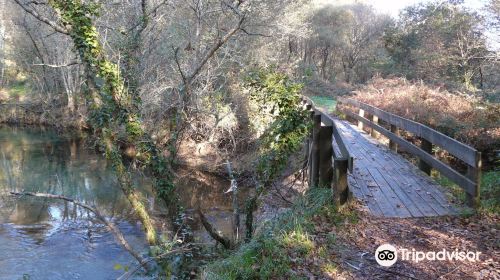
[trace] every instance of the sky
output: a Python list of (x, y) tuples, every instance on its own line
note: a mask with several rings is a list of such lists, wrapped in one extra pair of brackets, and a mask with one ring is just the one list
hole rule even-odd
[[(420, 3), (430, 2), (433, 0), (358, 0), (357, 2), (361, 2), (372, 5), (375, 9), (382, 13), (386, 13), (391, 15), (396, 18), (400, 10), (408, 6)], [(480, 9), (485, 6), (488, 0), (465, 0), (464, 5), (472, 9)], [(339, 5), (356, 2), (357, 1), (353, 0), (315, 0), (316, 3), (320, 4), (330, 4)]]
[[(432, 2), (437, 0), (312, 0), (319, 6), (327, 4), (340, 5), (351, 4), (354, 2), (358, 2), (368, 4), (372, 6), (380, 13), (385, 13), (397, 18), (400, 11), (406, 7), (420, 3)], [(486, 35), (489, 47), (496, 51), (500, 51), (500, 35), (498, 31), (486, 30)], [(464, 5), (470, 9), (477, 11), (481, 13), (484, 12), (483, 9), (490, 0), (464, 0)]]

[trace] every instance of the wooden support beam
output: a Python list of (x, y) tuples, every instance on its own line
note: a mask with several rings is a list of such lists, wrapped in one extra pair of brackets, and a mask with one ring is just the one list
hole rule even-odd
[[(375, 129), (371, 128), (371, 136), (374, 138), (378, 138), (379, 134), (380, 135)], [(372, 122), (376, 124), (378, 124), (379, 120), (378, 116), (374, 115), (372, 115)]]
[[(418, 166), (420, 170), (429, 175), (431, 174), (432, 167), (423, 160), (420, 157)], [(432, 155), (432, 143), (427, 140), (422, 138), (421, 141), (421, 149), (427, 153)]]
[[(308, 172), (309, 176), (311, 174), (310, 169), (311, 156), (312, 136), (312, 130), (311, 133), (309, 137), (307, 137), (305, 145), (305, 158), (306, 162), (309, 166)], [(314, 116), (314, 111), (312, 111), (312, 105), (307, 103), (307, 102), (304, 98), (303, 100), (304, 106), (306, 111), (310, 111), (311, 117), (312, 119)]]
[[(365, 114), (365, 111), (363, 109), (359, 109), (359, 116), (363, 118), (364, 118)], [(362, 131), (363, 131), (363, 126), (364, 128), (363, 122), (359, 121), (358, 120), (358, 124), (357, 124), (359, 129)]]
[(342, 158), (340, 159), (334, 159), (334, 178), (332, 186), (333, 190), (333, 196), (336, 207), (342, 205), (346, 203), (348, 199), (348, 192), (349, 194), (348, 185), (347, 172), (349, 163), (347, 159)]
[[(398, 149), (398, 145), (391, 139), (389, 141), (389, 148), (393, 151), (397, 153)], [(390, 127), (390, 131), (395, 135), (399, 137), (400, 135), (399, 128), (396, 126), (391, 124)]]
[(332, 163), (333, 151), (332, 143), (333, 127), (331, 126), (320, 126), (319, 137), (319, 187), (330, 187), (332, 183), (333, 173), (333, 167)]
[(309, 173), (309, 187), (317, 187), (319, 183), (319, 133), (321, 126), (321, 114), (314, 114), (313, 119), (312, 139), (311, 144), (311, 150), (310, 148), (311, 153), (309, 167), (310, 172)]
[(471, 207), (474, 208), (478, 208), (480, 205), (480, 196), (481, 174), (482, 163), (481, 158), (481, 154), (480, 152), (476, 153), (478, 154), (476, 160), (477, 161), (476, 165), (477, 167), (468, 166), (467, 172), (466, 176), (472, 181), (476, 183), (476, 187), (474, 193), (465, 193), (466, 197), (466, 204)]

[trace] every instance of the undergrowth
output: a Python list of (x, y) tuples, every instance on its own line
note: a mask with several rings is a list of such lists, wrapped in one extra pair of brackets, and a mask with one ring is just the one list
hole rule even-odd
[(496, 164), (497, 152), (500, 148), (500, 111), (500, 104), (492, 103), (478, 95), (447, 91), (440, 88), (429, 86), (422, 83), (413, 83), (402, 78), (392, 79), (375, 78), (367, 85), (356, 92), (354, 98), (397, 115), (413, 120), (426, 125), (474, 148), (483, 153), (483, 166)]
[[(336, 210), (331, 200), (331, 189), (314, 188), (296, 201), (292, 208), (275, 219), (264, 223), (256, 235), (249, 243), (242, 245), (238, 251), (230, 253), (222, 260), (217, 260), (205, 267), (202, 275), (202, 279), (297, 279), (301, 278), (292, 271), (297, 260), (307, 260), (312, 254), (316, 255), (326, 251), (323, 247), (319, 248), (312, 236), (315, 230), (314, 217), (320, 216), (333, 224), (338, 224), (347, 219), (352, 223), (357, 221), (356, 212)], [(328, 237), (328, 242), (335, 243), (335, 234)], [(330, 264), (327, 269), (334, 269), (334, 265)]]
[[(480, 195), (481, 201), (481, 205), (479, 211), (487, 213), (499, 215), (500, 213), (500, 170), (496, 170), (492, 171), (489, 171), (482, 173), (481, 180)], [(463, 203), (465, 202), (465, 193), (463, 189), (445, 177), (440, 175), (438, 172), (433, 172), (433, 176), (439, 184), (449, 189), (451, 193)]]

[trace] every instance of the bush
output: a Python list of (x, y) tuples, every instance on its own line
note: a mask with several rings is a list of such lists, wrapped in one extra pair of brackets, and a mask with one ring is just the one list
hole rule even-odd
[(500, 149), (500, 103), (490, 103), (475, 95), (456, 92), (454, 93), (444, 90), (439, 87), (433, 88), (422, 83), (412, 83), (402, 78), (385, 79), (375, 78), (366, 86), (355, 92), (354, 98), (390, 112), (426, 125), (473, 147), (482, 152), (486, 163), (493, 164), (498, 161), (497, 154)]

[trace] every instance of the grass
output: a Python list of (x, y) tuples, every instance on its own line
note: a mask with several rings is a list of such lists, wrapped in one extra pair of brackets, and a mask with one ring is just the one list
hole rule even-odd
[(22, 81), (17, 81), (13, 83), (4, 88), (4, 91), (7, 95), (7, 99), (12, 100), (18, 100), (24, 96), (25, 96), (28, 91), (28, 86), (26, 82)]
[(334, 111), (337, 103), (335, 99), (331, 97), (325, 96), (310, 96), (311, 100), (319, 107), (323, 107), (323, 108), (327, 109), (328, 112)]
[[(326, 219), (334, 225), (346, 220), (353, 222), (357, 221), (357, 215), (349, 210), (345, 213), (334, 208), (331, 201), (331, 189), (313, 189), (297, 201), (291, 209), (274, 220), (263, 225), (252, 241), (243, 245), (235, 252), (229, 253), (224, 259), (216, 260), (204, 268), (203, 279), (303, 279), (292, 271), (295, 266), (307, 266), (306, 261), (311, 259), (315, 256), (325, 258), (329, 256), (327, 247), (336, 240), (334, 235), (328, 237), (326, 244), (316, 244), (313, 238), (318, 225), (313, 223), (316, 216)], [(326, 272), (332, 272), (336, 270), (336, 266), (332, 263), (323, 263), (322, 270)]]
[[(480, 191), (481, 205), (480, 211), (484, 211), (488, 213), (496, 214), (500, 214), (500, 170), (495, 170), (491, 171), (483, 172), (481, 178), (481, 187)], [(434, 171), (432, 175), (436, 180), (439, 183), (443, 186), (449, 189), (453, 195), (459, 199), (460, 201), (465, 202), (465, 193), (462, 188), (455, 184), (445, 177), (441, 176), (438, 172)]]

